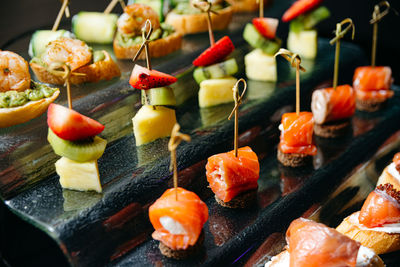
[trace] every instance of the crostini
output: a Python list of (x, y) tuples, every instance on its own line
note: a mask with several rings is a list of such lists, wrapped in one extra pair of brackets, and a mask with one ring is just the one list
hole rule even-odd
[(400, 192), (400, 153), (396, 153), (393, 158), (393, 162), (386, 167), (382, 173), (378, 180), (377, 185), (382, 185), (387, 183), (392, 184), (394, 189), (395, 189)]

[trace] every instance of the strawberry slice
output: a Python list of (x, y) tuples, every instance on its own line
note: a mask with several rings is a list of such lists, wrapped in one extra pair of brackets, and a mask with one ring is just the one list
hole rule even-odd
[(276, 36), (276, 31), (278, 26), (279, 20), (274, 18), (254, 18), (252, 21), (253, 24), (259, 33), (268, 39), (274, 39)]
[(400, 222), (400, 192), (393, 188), (393, 185), (389, 184), (380, 185), (373, 191), (369, 195), (364, 203), (359, 215), (359, 222), (364, 225), (370, 228), (377, 227), (381, 226), (385, 224), (398, 223)]
[(319, 5), (320, 3), (321, 5), (322, 0), (297, 0), (297, 1), (293, 3), (291, 7), (285, 12), (282, 18), (283, 23), (284, 22), (288, 22), (301, 15), (313, 9)]
[(57, 104), (51, 103), (48, 109), (47, 117), (47, 121), (48, 125), (53, 132), (59, 137), (65, 140), (73, 141), (82, 140), (92, 137), (100, 133), (104, 130), (105, 126), (98, 122), (73, 110)]
[(198, 66), (206, 66), (214, 64), (220, 62), (226, 58), (229, 54), (233, 52), (234, 48), (234, 46), (231, 40), (228, 36), (225, 36), (222, 38), (212, 46), (210, 47), (201, 54), (193, 61), (193, 65)]
[(132, 87), (136, 89), (145, 90), (171, 85), (177, 81), (177, 78), (168, 74), (163, 73), (155, 70), (150, 70), (139, 65), (135, 65), (132, 72), (129, 82)]

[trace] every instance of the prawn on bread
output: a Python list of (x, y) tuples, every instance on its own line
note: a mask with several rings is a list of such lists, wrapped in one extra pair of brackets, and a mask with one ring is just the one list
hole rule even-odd
[(61, 37), (47, 44), (44, 52), (40, 55), (33, 58), (30, 63), (32, 69), (39, 81), (54, 84), (64, 84), (65, 80), (63, 76), (57, 74), (49, 69), (52, 65), (62, 63), (67, 65), (71, 72), (69, 79), (71, 84), (78, 84), (88, 82), (97, 82), (101, 80), (108, 80), (121, 75), (118, 65), (114, 62), (109, 54), (104, 50), (94, 52), (86, 43), (80, 40), (66, 37)]
[[(132, 59), (136, 54), (140, 48), (143, 41), (142, 30), (145, 26), (146, 20), (150, 20), (153, 29), (149, 38), (150, 57), (155, 58), (162, 57), (180, 49), (182, 45), (182, 35), (175, 30), (174, 27), (166, 23), (160, 23), (159, 16), (150, 6), (143, 4), (136, 3), (127, 6), (124, 8), (124, 12), (119, 18), (117, 23), (118, 29), (116, 36), (113, 43), (114, 52), (117, 58), (122, 59)], [(137, 59), (145, 59), (145, 54), (143, 53)]]
[(28, 62), (20, 56), (15, 53), (8, 51), (0, 51), (0, 128), (7, 127), (26, 122), (40, 115), (46, 111), (48, 106), (57, 98), (60, 92), (58, 88), (53, 88), (31, 81)]

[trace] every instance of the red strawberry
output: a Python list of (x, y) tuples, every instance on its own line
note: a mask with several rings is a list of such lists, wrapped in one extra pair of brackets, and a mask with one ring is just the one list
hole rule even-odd
[(274, 18), (254, 18), (252, 21), (253, 25), (254, 25), (258, 32), (266, 38), (270, 39), (274, 39), (276, 36), (276, 31), (278, 26), (279, 20)]
[(73, 110), (57, 104), (52, 103), (49, 107), (47, 115), (48, 117), (47, 121), (48, 125), (53, 132), (59, 137), (65, 140), (73, 141), (86, 139), (94, 136), (100, 133), (104, 130), (105, 126), (98, 122)]
[(297, 0), (297, 1), (293, 3), (291, 7), (285, 12), (282, 18), (283, 23), (284, 22), (288, 22), (293, 19), (313, 9), (319, 5), (322, 1), (323, 0)]
[(146, 90), (154, 88), (167, 86), (176, 82), (177, 78), (173, 76), (154, 70), (150, 70), (139, 65), (135, 65), (130, 78), (129, 82), (132, 87), (136, 89)]
[(226, 36), (222, 38), (212, 46), (210, 47), (201, 54), (193, 61), (193, 65), (198, 66), (206, 66), (214, 64), (219, 62), (226, 58), (229, 54), (233, 52), (234, 48), (234, 46), (231, 40), (228, 36)]

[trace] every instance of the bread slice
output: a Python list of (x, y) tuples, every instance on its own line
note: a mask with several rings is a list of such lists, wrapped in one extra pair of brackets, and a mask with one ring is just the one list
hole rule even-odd
[(387, 103), (387, 99), (372, 99), (364, 100), (357, 98), (356, 99), (356, 106), (357, 110), (369, 112), (374, 112), (379, 110), (385, 107), (386, 103)]
[[(178, 14), (173, 11), (167, 15), (165, 22), (170, 25), (174, 27), (176, 31), (182, 34), (192, 34), (196, 33), (205, 32), (208, 30), (207, 19), (207, 13), (195, 14)], [(218, 15), (212, 13), (211, 18), (213, 30), (222, 30), (227, 28), (232, 18), (233, 12), (233, 8), (230, 6), (217, 11)]]
[(336, 138), (345, 135), (351, 128), (351, 124), (349, 120), (340, 120), (342, 121), (331, 122), (320, 124), (314, 123), (314, 131), (315, 135), (325, 138)]
[(359, 242), (364, 246), (370, 248), (375, 251), (376, 254), (383, 254), (395, 251), (400, 250), (400, 233), (389, 233), (377, 231), (369, 230), (365, 227), (361, 226), (358, 222), (358, 218), (359, 212), (356, 212), (351, 215), (343, 220), (343, 222), (335, 229), (345, 235)]
[[(382, 173), (378, 180), (377, 185), (383, 185), (387, 183), (392, 184), (394, 189), (400, 191), (400, 180), (396, 179), (389, 171), (389, 168), (393, 170), (391, 171), (397, 171), (394, 166), (394, 163), (392, 163), (392, 164), (386, 167)], [(399, 175), (400, 177), (400, 172)]]
[(216, 195), (215, 196), (216, 202), (220, 205), (227, 208), (239, 209), (243, 209), (248, 208), (255, 205), (255, 203), (257, 200), (257, 189), (253, 189), (255, 190), (250, 190), (242, 193), (238, 195), (228, 202), (225, 202), (222, 200)]
[[(151, 58), (157, 58), (165, 56), (175, 51), (180, 49), (182, 45), (182, 34), (177, 32), (176, 32), (166, 37), (158, 39), (150, 42), (149, 45), (149, 53)], [(136, 44), (138, 45), (128, 47), (124, 47), (119, 45), (117, 39), (114, 39), (113, 45), (115, 56), (119, 59), (132, 59), (140, 48), (141, 44)], [(147, 55), (143, 52), (139, 55), (138, 59), (145, 59)]]
[(278, 148), (277, 154), (277, 158), (284, 166), (291, 167), (297, 167), (304, 166), (308, 164), (311, 164), (312, 162), (313, 157), (309, 155), (305, 154), (289, 153), (284, 153)]
[(23, 106), (8, 108), (0, 108), (0, 128), (8, 127), (26, 122), (30, 120), (39, 116), (45, 112), (50, 104), (58, 97), (60, 93), (60, 91), (58, 88), (51, 97), (46, 98), (35, 101), (30, 101)]
[[(121, 75), (120, 69), (116, 63), (112, 59), (110, 55), (103, 49), (104, 56), (105, 54), (105, 59), (91, 64), (83, 66), (75, 70), (72, 74), (70, 78), (70, 84), (78, 84), (88, 82), (97, 82), (101, 80), (109, 80), (113, 78)], [(64, 79), (60, 76), (57, 76), (51, 73), (44, 67), (31, 61), (30, 65), (32, 69), (38, 80), (45, 83), (56, 84), (60, 85), (65, 83)], [(81, 73), (86, 75), (77, 75), (73, 73)]]
[(164, 243), (160, 242), (159, 245), (160, 252), (165, 256), (169, 258), (178, 259), (184, 259), (194, 255), (200, 252), (203, 247), (204, 239), (204, 231), (202, 231), (197, 241), (193, 246), (189, 246), (188, 248), (184, 250), (182, 249), (178, 250), (174, 250), (165, 245)]

